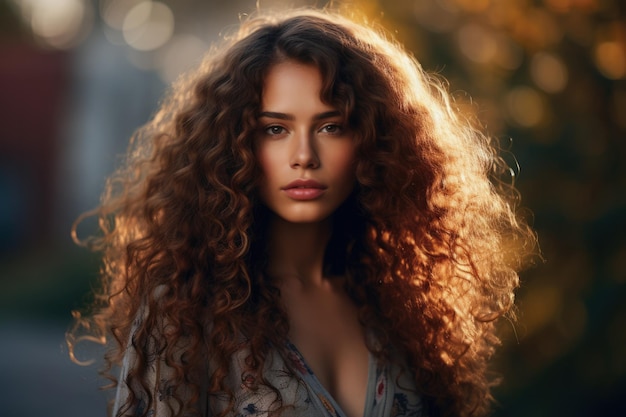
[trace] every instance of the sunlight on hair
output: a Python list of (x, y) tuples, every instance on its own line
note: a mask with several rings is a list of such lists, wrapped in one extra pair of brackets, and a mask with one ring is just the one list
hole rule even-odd
[[(90, 342), (102, 346), (106, 345), (106, 337), (102, 334), (98, 335), (89, 333), (95, 330), (86, 319), (84, 319), (79, 311), (72, 311), (72, 315), (75, 320), (74, 327), (66, 333), (66, 341), (68, 346), (70, 359), (75, 363), (84, 366), (88, 366), (93, 364), (97, 361), (95, 359), (81, 360), (76, 356), (77, 346), (85, 342)], [(79, 331), (86, 333), (79, 335)]]

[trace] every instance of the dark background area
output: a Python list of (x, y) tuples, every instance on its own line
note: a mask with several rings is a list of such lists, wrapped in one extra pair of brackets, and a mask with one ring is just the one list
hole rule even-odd
[[(495, 416), (626, 416), (626, 234), (626, 6), (620, 0), (354, 0), (349, 6), (390, 30), (428, 70), (447, 78), (460, 107), (471, 109), (508, 152), (504, 157), (513, 166), (519, 164), (515, 180), (530, 220), (537, 231), (544, 259), (522, 273), (522, 284), (518, 294), (519, 321), (514, 325), (502, 323), (503, 345), (493, 366), (505, 378), (495, 392), (499, 404)], [(73, 219), (97, 204), (106, 175), (110, 173), (134, 129), (148, 119), (169, 81), (196, 62), (209, 45), (237, 22), (241, 14), (255, 11), (255, 1), (38, 0), (0, 0), (0, 407), (2, 416), (104, 416), (105, 395), (98, 391), (97, 363), (86, 368), (70, 363), (63, 334), (71, 324), (71, 310), (84, 307), (91, 287), (97, 283), (98, 257), (72, 245), (69, 232)], [(99, 349), (85, 346), (81, 358), (99, 357)], [(260, 1), (261, 9), (279, 6), (279, 1)], [(291, 5), (311, 5), (316, 3), (292, 1)]]

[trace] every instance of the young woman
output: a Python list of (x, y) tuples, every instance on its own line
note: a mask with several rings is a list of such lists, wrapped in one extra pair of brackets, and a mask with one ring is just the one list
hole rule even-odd
[(104, 254), (103, 283), (93, 315), (78, 321), (116, 342), (107, 356), (109, 367), (121, 365), (113, 416), (439, 416), (479, 416), (488, 413), (492, 381), (487, 375), (487, 363), (497, 344), (493, 322), (511, 310), (521, 260), (534, 240), (531, 230), (516, 218), (512, 202), (496, 178), (503, 166), (489, 140), (456, 113), (443, 86), (424, 72), (402, 48), (378, 31), (329, 12), (298, 11), (251, 19), (224, 46), (211, 52), (199, 69), (176, 84), (155, 117), (134, 136), (125, 165), (112, 176), (97, 212), (103, 234), (88, 242)]

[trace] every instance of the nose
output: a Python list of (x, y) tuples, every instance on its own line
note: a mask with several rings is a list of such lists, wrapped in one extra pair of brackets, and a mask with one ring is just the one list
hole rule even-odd
[(303, 168), (314, 169), (320, 167), (320, 161), (319, 156), (315, 147), (314, 139), (314, 135), (308, 132), (301, 132), (293, 136), (293, 147), (290, 164), (292, 168)]

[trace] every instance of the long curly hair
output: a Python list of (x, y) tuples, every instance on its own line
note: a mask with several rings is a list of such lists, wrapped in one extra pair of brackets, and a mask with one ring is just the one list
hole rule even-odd
[(242, 348), (242, 337), (250, 351), (249, 365), (260, 373), (270, 349), (284, 345), (290, 327), (276, 283), (264, 272), (266, 211), (255, 193), (262, 176), (254, 153), (264, 78), (273, 65), (289, 60), (316, 66), (323, 76), (322, 99), (342, 111), (356, 137), (356, 189), (334, 216), (335, 225), (325, 258), (325, 270), (346, 275), (346, 290), (359, 309), (361, 324), (376, 335), (382, 348), (370, 350), (382, 360), (391, 360), (389, 345), (402, 352), (432, 415), (453, 416), (483, 416), (489, 411), (493, 381), (486, 366), (499, 341), (495, 333), (496, 319), (512, 312), (519, 268), (534, 248), (534, 234), (517, 213), (517, 195), (513, 186), (500, 180), (507, 169), (491, 139), (480, 132), (472, 120), (458, 111), (443, 81), (428, 73), (396, 42), (382, 30), (329, 11), (297, 10), (252, 18), (218, 47), (212, 49), (198, 69), (176, 82), (153, 118), (133, 136), (125, 162), (109, 179), (99, 208), (85, 215), (99, 218), (99, 234), (81, 242), (104, 254), (100, 289), (88, 314), (75, 313), (78, 327), (67, 335), (71, 349), (80, 338), (80, 328), (105, 341), (112, 337), (105, 374), (120, 362), (129, 343), (139, 357), (124, 383), (132, 387), (127, 403), (127, 410), (142, 398), (155, 401), (141, 377), (151, 355), (159, 355), (176, 371), (170, 392), (180, 400), (183, 389), (197, 400), (210, 351), (209, 393), (225, 393), (233, 395), (224, 382), (233, 355)]

